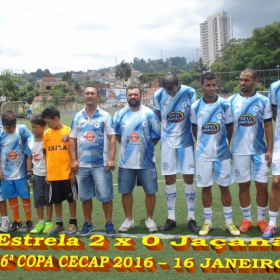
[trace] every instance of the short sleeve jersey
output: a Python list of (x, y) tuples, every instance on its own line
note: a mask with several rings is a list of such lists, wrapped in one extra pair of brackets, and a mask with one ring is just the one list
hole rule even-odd
[(30, 136), (30, 132), (26, 126), (22, 124), (19, 124), (13, 133), (7, 133), (4, 129), (0, 129), (0, 144), (1, 164), (1, 168), (4, 174), (5, 180), (17, 180), (26, 177), (26, 160), (24, 150), (25, 152), (25, 147), (27, 140)]
[(196, 91), (192, 88), (181, 84), (179, 90), (174, 97), (168, 95), (164, 89), (162, 88), (155, 92), (153, 99), (153, 105), (154, 109), (161, 112), (161, 145), (166, 146), (172, 148), (183, 148), (191, 146), (194, 144), (192, 135), (191, 130), (191, 126), (189, 117), (191, 106), (197, 99), (197, 95)]
[(46, 152), (46, 160), (47, 178), (49, 181), (53, 181), (66, 180), (70, 179), (71, 171), (70, 162), (71, 164), (70, 155), (70, 143), (69, 139), (70, 127), (63, 125), (62, 129), (54, 130), (49, 128), (45, 131), (43, 141), (43, 148)]
[(275, 132), (274, 141), (273, 152), (276, 153), (274, 152), (280, 153), (280, 81), (279, 81), (272, 83), (269, 89), (269, 98), (271, 103), (273, 107), (277, 107), (276, 110), (276, 117)]
[(231, 144), (232, 142), (232, 154), (237, 155), (248, 155), (261, 154), (265, 153), (267, 149), (264, 138), (264, 131), (263, 122), (272, 121), (272, 115), (271, 106), (268, 98), (256, 92), (252, 97), (244, 97), (239, 93), (238, 93), (228, 98), (231, 106), (234, 126), (233, 134)]
[(197, 139), (195, 155), (196, 160), (213, 161), (225, 160), (230, 158), (230, 153), (227, 139), (227, 135), (226, 126), (232, 122), (231, 108), (230, 107), (229, 102), (218, 96), (215, 102), (210, 104), (205, 103), (204, 99), (202, 98), (195, 102), (191, 107), (191, 123), (197, 126)]
[(34, 135), (33, 135), (29, 137), (27, 141), (27, 145), (25, 147), (25, 154), (32, 157), (33, 171), (34, 175), (41, 176), (46, 176), (46, 166), (45, 155), (43, 152), (43, 141), (36, 141), (36, 139)]
[(121, 136), (118, 165), (123, 168), (132, 169), (146, 169), (155, 168), (155, 161), (154, 146), (152, 139), (160, 139), (160, 123), (156, 114), (150, 109), (144, 105), (141, 105), (138, 111), (131, 111), (128, 106), (125, 107), (115, 113), (114, 120), (117, 135)]
[(94, 167), (99, 167), (106, 166), (108, 161), (109, 156), (108, 139), (107, 135), (115, 135), (115, 130), (113, 120), (109, 113), (97, 107), (96, 111), (94, 113), (91, 118), (87, 116), (85, 108), (77, 113), (72, 120), (70, 137), (76, 139), (77, 139), (77, 154), (80, 167), (85, 167), (89, 168)]

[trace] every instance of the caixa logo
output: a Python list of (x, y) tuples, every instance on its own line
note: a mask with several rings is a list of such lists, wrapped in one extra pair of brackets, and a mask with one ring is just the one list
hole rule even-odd
[(209, 122), (205, 123), (202, 127), (202, 132), (206, 134), (216, 134), (220, 129), (220, 128), (219, 124), (212, 122)]
[(255, 124), (256, 122), (256, 120), (254, 116), (249, 114), (244, 114), (240, 116), (238, 120), (238, 124), (242, 126), (251, 126)]
[(178, 122), (182, 122), (180, 121), (184, 120), (185, 117), (183, 113), (179, 111), (174, 111), (170, 112), (167, 116), (167, 120), (170, 122), (176, 123)]

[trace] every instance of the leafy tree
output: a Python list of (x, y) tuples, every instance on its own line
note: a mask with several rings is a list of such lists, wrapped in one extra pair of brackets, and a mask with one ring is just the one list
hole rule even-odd
[(115, 74), (116, 78), (121, 80), (122, 82), (122, 86), (124, 85), (124, 81), (127, 81), (131, 76), (131, 68), (129, 63), (127, 63), (123, 60), (120, 64), (116, 66), (115, 70)]
[(209, 65), (204, 63), (202, 57), (200, 57), (195, 66), (195, 71), (199, 73), (202, 73), (208, 70), (209, 70)]

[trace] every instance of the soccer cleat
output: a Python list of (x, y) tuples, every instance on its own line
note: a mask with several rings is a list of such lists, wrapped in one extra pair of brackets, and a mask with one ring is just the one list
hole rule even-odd
[(170, 220), (172, 219), (167, 219), (166, 223), (164, 223), (166, 224), (159, 229), (162, 231), (167, 231), (173, 228), (174, 227), (176, 227), (176, 221)]
[(213, 229), (212, 225), (208, 224), (209, 223), (204, 223), (203, 227), (201, 229), (200, 228), (199, 235), (204, 236), (208, 235), (209, 232)]
[(0, 232), (8, 232), (9, 228), (10, 228), (10, 224), (8, 219), (4, 219), (4, 221), (3, 219), (0, 227)]
[(53, 222), (49, 221), (50, 222), (46, 222), (45, 225), (43, 232), (44, 233), (49, 233), (49, 232), (54, 226)]
[(273, 226), (268, 226), (262, 236), (262, 238), (267, 239), (273, 238), (275, 235), (277, 231), (277, 228)]
[(197, 225), (196, 221), (192, 219), (191, 218), (188, 222), (188, 226), (190, 230), (191, 229), (194, 233), (198, 233), (199, 232), (201, 228)]
[(130, 220), (127, 218), (123, 223), (119, 229), (119, 232), (127, 232), (129, 229), (134, 227), (135, 226), (134, 224), (134, 220)]
[(252, 222), (246, 219), (243, 219), (239, 228), (239, 231), (243, 233), (249, 232), (248, 231), (252, 226)]
[(259, 221), (257, 222), (257, 226), (260, 230), (263, 234), (266, 230), (266, 229), (268, 226), (267, 222), (264, 220)]
[(90, 223), (86, 222), (83, 224), (82, 230), (80, 231), (80, 235), (83, 236), (85, 236), (91, 233), (94, 229), (94, 228), (93, 224), (88, 224)]
[(56, 234), (64, 230), (64, 229), (63, 225), (61, 225), (55, 224), (52, 229), (48, 232), (48, 235), (51, 235)]
[(27, 220), (26, 223), (26, 231), (29, 232), (33, 229), (33, 222), (31, 220)]
[(112, 236), (116, 234), (116, 232), (114, 228), (114, 226), (111, 222), (107, 222), (105, 226), (106, 231), (106, 235), (108, 236)]
[(145, 220), (145, 225), (148, 230), (150, 231), (148, 232), (154, 232), (158, 231), (157, 227), (154, 221), (152, 220), (154, 219), (148, 218), (149, 219)]
[(31, 230), (30, 233), (35, 233), (36, 234), (40, 233), (44, 230), (45, 226), (44, 224), (39, 222), (40, 223), (37, 223), (35, 227), (33, 227), (35, 228)]
[(14, 232), (21, 228), (22, 226), (22, 222), (20, 221), (21, 222), (14, 221), (12, 225), (9, 229), (8, 232)]
[(235, 236), (239, 236), (240, 234), (240, 232), (237, 228), (233, 223), (232, 221), (231, 223), (230, 223), (226, 225), (226, 229), (231, 233), (231, 235)]
[(67, 235), (75, 235), (76, 234), (78, 229), (77, 230), (77, 225), (73, 224), (70, 224), (68, 230), (66, 232)]

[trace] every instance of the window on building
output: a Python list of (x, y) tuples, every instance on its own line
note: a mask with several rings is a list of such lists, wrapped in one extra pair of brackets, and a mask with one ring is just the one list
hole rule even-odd
[(46, 90), (51, 90), (51, 86), (46, 86)]

